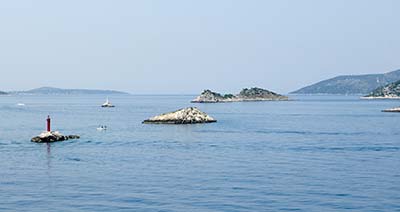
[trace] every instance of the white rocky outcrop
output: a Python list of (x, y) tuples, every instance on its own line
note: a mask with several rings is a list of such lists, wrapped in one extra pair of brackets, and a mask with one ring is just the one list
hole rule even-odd
[(143, 121), (143, 123), (148, 124), (152, 123), (157, 124), (190, 124), (203, 123), (207, 123), (216, 122), (216, 120), (205, 113), (194, 107), (187, 107), (189, 108), (182, 109), (172, 112), (159, 115)]

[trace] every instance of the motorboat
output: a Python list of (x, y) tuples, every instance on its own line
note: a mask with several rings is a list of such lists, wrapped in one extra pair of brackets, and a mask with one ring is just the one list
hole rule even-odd
[(102, 107), (115, 107), (114, 104), (113, 106), (107, 97), (105, 104), (104, 102), (101, 106)]
[(107, 126), (104, 126), (103, 125), (99, 126), (98, 128), (95, 128), (99, 131), (103, 131), (107, 130)]

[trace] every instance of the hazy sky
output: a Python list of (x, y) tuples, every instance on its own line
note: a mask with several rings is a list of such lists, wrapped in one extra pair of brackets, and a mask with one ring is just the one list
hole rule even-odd
[(258, 86), (285, 93), (320, 80), (342, 74), (380, 73), (400, 69), (400, 1), (396, 0), (308, 0), (196, 0), (161, 0), (157, 1), (147, 0), (66, 0), (62, 1), (46, 0), (13, 0), (0, 2), (0, 90), (18, 90), (44, 86), (53, 86), (65, 88), (97, 88), (122, 90), (138, 94), (157, 93), (195, 94), (207, 88), (222, 92), (237, 92), (243, 87)]

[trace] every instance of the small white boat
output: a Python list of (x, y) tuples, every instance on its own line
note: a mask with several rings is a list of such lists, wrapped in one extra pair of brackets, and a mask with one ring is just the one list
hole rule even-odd
[(107, 126), (104, 126), (103, 125), (99, 126), (98, 128), (95, 128), (99, 131), (103, 131), (107, 130)]
[(23, 103), (17, 103), (17, 106), (25, 106), (25, 104)]
[(113, 106), (107, 97), (105, 104), (104, 102), (101, 106), (102, 107), (115, 107), (114, 104)]

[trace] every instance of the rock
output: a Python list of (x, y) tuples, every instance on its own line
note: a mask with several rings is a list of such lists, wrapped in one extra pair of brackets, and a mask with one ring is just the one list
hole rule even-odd
[(61, 134), (57, 131), (52, 131), (50, 132), (43, 132), (39, 135), (31, 139), (31, 142), (42, 143), (47, 143), (60, 141), (64, 141), (70, 139), (78, 139), (81, 137), (77, 135), (71, 135), (65, 136)]
[(163, 114), (159, 115), (143, 121), (142, 123), (147, 124), (190, 124), (203, 123), (207, 123), (216, 122), (216, 120), (205, 113), (201, 111), (194, 107), (188, 107), (190, 108), (181, 109), (177, 111)]
[(80, 136), (76, 135), (68, 135), (68, 139), (80, 139)]
[(234, 95), (230, 94), (222, 95), (218, 93), (207, 90), (203, 91), (200, 96), (190, 102), (195, 103), (219, 103), (230, 102), (253, 101), (277, 101), (288, 100), (288, 97), (279, 94), (263, 89), (255, 87), (256, 88), (249, 88), (251, 89), (246, 88), (241, 91), (238, 95)]
[(395, 107), (397, 108), (386, 109), (381, 112), (400, 112), (400, 107)]

